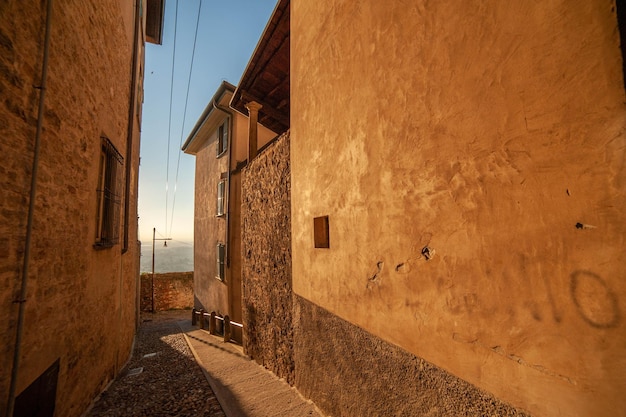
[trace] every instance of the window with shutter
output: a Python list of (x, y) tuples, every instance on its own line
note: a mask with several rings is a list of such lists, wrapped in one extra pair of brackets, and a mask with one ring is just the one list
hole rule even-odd
[(224, 215), (225, 213), (225, 200), (226, 184), (226, 180), (221, 180), (218, 184), (217, 191), (217, 195), (216, 216), (220, 217)]
[(216, 152), (218, 157), (222, 156), (227, 151), (228, 143), (228, 136), (229, 132), (228, 129), (229, 123), (229, 119), (226, 119), (219, 127), (217, 133), (217, 148)]

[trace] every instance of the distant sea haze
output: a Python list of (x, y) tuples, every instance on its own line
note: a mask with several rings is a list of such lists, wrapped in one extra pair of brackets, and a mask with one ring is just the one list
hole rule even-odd
[[(173, 241), (167, 241), (167, 247), (164, 246), (164, 241), (155, 241), (154, 265), (156, 273), (174, 272), (185, 272), (194, 270), (193, 255), (193, 247), (192, 243)], [(141, 272), (152, 272), (152, 241), (148, 243), (142, 241), (141, 250), (141, 257), (140, 266)]]

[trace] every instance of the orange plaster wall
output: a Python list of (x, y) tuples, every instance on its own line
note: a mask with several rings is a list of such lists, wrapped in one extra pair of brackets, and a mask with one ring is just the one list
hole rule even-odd
[[(614, 416), (626, 410), (626, 347), (625, 214), (626, 201), (624, 80), (614, 4), (605, 1), (487, 2), (357, 2), (320, 0), (291, 2), (291, 86), (293, 292), (520, 408), (539, 416)], [(313, 248), (313, 217), (329, 215), (330, 249)], [(428, 261), (421, 251), (428, 246), (432, 256)]]

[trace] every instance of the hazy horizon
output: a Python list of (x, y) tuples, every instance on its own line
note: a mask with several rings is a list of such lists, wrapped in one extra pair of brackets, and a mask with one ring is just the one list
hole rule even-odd
[[(154, 268), (156, 273), (175, 272), (185, 272), (194, 270), (193, 255), (193, 244), (188, 242), (172, 240), (167, 242), (167, 248), (164, 244), (164, 241), (156, 241), (154, 255)], [(141, 247), (140, 272), (152, 272), (152, 241), (147, 242), (142, 242)]]

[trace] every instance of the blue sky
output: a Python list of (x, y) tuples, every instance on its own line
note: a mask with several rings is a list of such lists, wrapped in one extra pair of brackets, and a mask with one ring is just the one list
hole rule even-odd
[[(166, 0), (163, 41), (162, 45), (146, 44), (143, 110), (139, 181), (139, 238), (144, 244), (152, 241), (152, 227), (157, 228), (157, 237), (167, 236), (180, 241), (193, 241), (193, 208), (195, 157), (180, 152), (180, 146), (185, 140), (210, 99), (224, 79), (237, 85), (276, 4), (276, 0)], [(202, 1), (193, 64), (191, 68), (194, 39), (200, 1)], [(172, 78), (172, 63), (175, 30), (176, 38), (173, 83)], [(170, 121), (170, 93), (172, 84), (172, 108)], [(190, 69), (191, 75), (188, 99), (186, 100)], [(169, 170), (168, 165), (168, 135), (169, 139)], [(175, 29), (176, 9), (177, 13), (177, 25)]]

